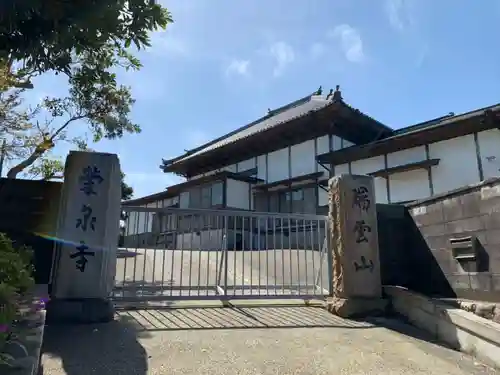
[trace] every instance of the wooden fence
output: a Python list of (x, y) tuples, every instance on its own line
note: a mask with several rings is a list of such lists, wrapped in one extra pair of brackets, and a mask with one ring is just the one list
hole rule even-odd
[(0, 232), (6, 233), (14, 242), (16, 246), (26, 245), (31, 247), (34, 251), (35, 281), (39, 284), (49, 284), (55, 243), (55, 235), (62, 183), (58, 182), (23, 180), (11, 180), (0, 177)]

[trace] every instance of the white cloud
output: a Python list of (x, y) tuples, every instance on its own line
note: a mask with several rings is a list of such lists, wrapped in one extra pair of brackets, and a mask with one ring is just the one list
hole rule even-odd
[(346, 59), (351, 62), (356, 63), (360, 63), (364, 61), (365, 57), (363, 47), (363, 43), (360, 35), (358, 31), (354, 28), (347, 24), (343, 24), (337, 26), (332, 32), (328, 33), (329, 36), (334, 38), (338, 40), (341, 48), (344, 53)]
[(151, 38), (151, 47), (149, 50), (151, 53), (163, 56), (169, 57), (185, 57), (191, 54), (187, 41), (179, 36), (176, 32), (173, 25), (169, 25), (166, 30), (157, 31), (152, 33)]
[(421, 24), (422, 20), (422, 14), (425, 10), (421, 1), (413, 0), (384, 0), (384, 10), (388, 19), (391, 28), (400, 34), (403, 39), (404, 46), (410, 49), (415, 59), (415, 66), (418, 68), (423, 64), (429, 53), (430, 49), (430, 45), (425, 39), (424, 29)]
[(226, 75), (232, 75), (234, 74), (244, 76), (248, 76), (250, 73), (249, 69), (250, 65), (250, 60), (232, 59), (226, 69)]
[(282, 41), (273, 43), (268, 50), (275, 61), (275, 65), (273, 71), (273, 75), (276, 77), (282, 75), (287, 66), (291, 64), (295, 61), (295, 54), (293, 49), (290, 45)]
[(323, 56), (326, 52), (326, 47), (323, 43), (317, 42), (315, 43), (313, 43), (310, 48), (310, 52), (311, 58), (315, 60)]
[(415, 19), (413, 14), (414, 8), (414, 4), (412, 0), (385, 0), (384, 6), (386, 14), (388, 18), (391, 27), (398, 31), (403, 31), (407, 28), (413, 26), (415, 22)]

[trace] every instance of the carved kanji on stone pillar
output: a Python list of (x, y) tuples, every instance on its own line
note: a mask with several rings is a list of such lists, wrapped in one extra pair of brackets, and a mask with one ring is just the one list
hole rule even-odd
[(350, 175), (346, 174), (333, 177), (329, 182), (329, 204), (330, 240), (333, 263), (333, 298), (330, 302), (331, 309), (340, 315), (349, 316), (366, 314), (380, 309), (385, 305), (381, 299), (382, 292), (378, 243), (376, 209), (373, 178), (368, 176)]

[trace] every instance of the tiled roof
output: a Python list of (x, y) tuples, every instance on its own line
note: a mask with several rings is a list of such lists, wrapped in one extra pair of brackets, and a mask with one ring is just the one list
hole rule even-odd
[(235, 142), (272, 128), (278, 125), (286, 123), (294, 119), (302, 117), (308, 114), (319, 110), (333, 103), (335, 100), (327, 99), (323, 96), (315, 95), (310, 95), (306, 97), (280, 108), (271, 111), (264, 117), (235, 131), (213, 141), (202, 147), (194, 150), (187, 154), (179, 158), (172, 160), (173, 163), (186, 160), (207, 152)]
[(457, 122), (483, 115), (487, 111), (497, 112), (500, 111), (500, 104), (496, 104), (494, 105), (478, 109), (457, 115), (451, 113), (448, 115), (435, 119), (414, 125), (399, 129), (395, 131), (392, 136), (387, 138), (392, 138), (401, 136), (425, 130), (431, 128), (439, 126), (443, 126), (448, 124)]

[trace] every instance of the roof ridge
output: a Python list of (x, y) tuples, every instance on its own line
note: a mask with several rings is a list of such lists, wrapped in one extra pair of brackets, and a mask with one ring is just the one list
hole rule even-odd
[(286, 110), (294, 107), (304, 103), (311, 100), (315, 93), (311, 94), (301, 98), (282, 106), (275, 109), (269, 111), (266, 117), (268, 116), (272, 116), (280, 113)]
[(452, 112), (449, 113), (449, 114), (424, 121), (420, 122), (398, 129), (394, 130), (394, 134), (398, 134), (401, 130), (402, 132), (406, 131), (411, 130), (415, 128), (423, 127), (432, 125), (433, 123), (437, 123), (445, 119), (452, 117), (456, 115)]
[(496, 107), (500, 106), (500, 102), (495, 104), (476, 109), (471, 110), (464, 112), (458, 113), (454, 112), (450, 112), (446, 115), (439, 117), (426, 121), (407, 126), (408, 127), (403, 127), (394, 131), (394, 135), (397, 135), (401, 133), (405, 133), (421, 127), (425, 127), (435, 125), (447, 120), (463, 116), (471, 115), (475, 113), (479, 113), (484, 112), (488, 110), (494, 109)]

